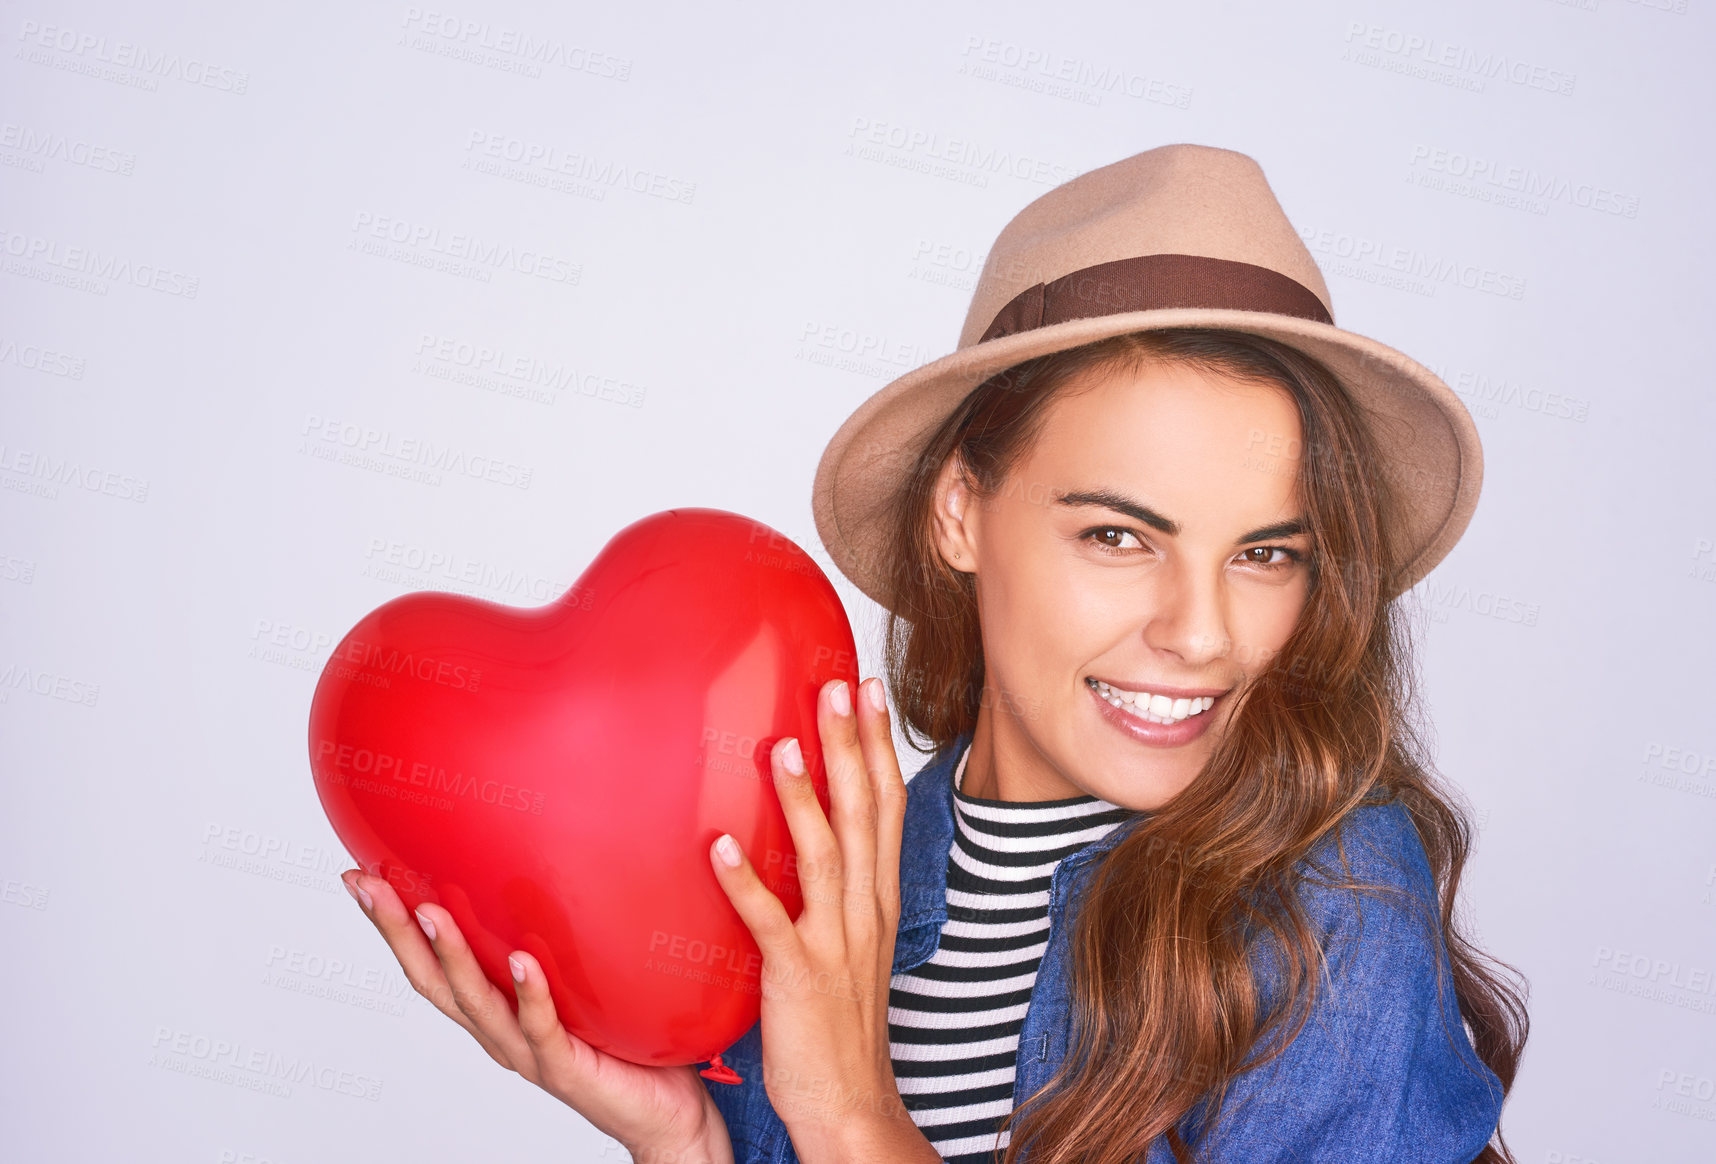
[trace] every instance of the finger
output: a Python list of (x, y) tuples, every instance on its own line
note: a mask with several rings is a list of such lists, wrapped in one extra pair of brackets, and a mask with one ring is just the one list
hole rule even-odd
[(839, 847), (839, 859), (844, 874), (836, 890), (841, 893), (843, 919), (850, 933), (864, 941), (873, 938), (877, 922), (874, 896), (877, 820), (877, 805), (859, 738), (858, 709), (854, 705), (855, 692), (842, 680), (828, 685), (819, 715), (819, 728), (828, 775), (832, 813), (832, 825)]
[(859, 704), (859, 730), (864, 760), (876, 805), (875, 896), (888, 923), (885, 929), (890, 933), (897, 924), (900, 907), (898, 874), (907, 792), (894, 746), (884, 687), (880, 677), (873, 677), (861, 684)]
[[(900, 772), (881, 678), (873, 677), (860, 685), (858, 704), (862, 750), (877, 806), (874, 903), (877, 919), (872, 962), (876, 983), (885, 984), (890, 981), (900, 909), (899, 860), (907, 791)], [(873, 1017), (880, 1037), (888, 1037), (886, 997), (878, 999)]]
[(794, 922), (777, 896), (764, 885), (741, 846), (729, 834), (722, 834), (710, 847), (709, 857), (719, 883), (750, 932), (766, 962), (790, 964), (795, 960), (802, 945)]
[(360, 906), (384, 938), (413, 989), (473, 1036), (498, 1063), (511, 1069), (513, 1064), (491, 1043), (454, 1002), (453, 992), (439, 957), (418, 923), (385, 878), (367, 875), (354, 868), (341, 876), (355, 897), (360, 890), (370, 898), (369, 904), (359, 901)]
[(499, 1052), (496, 1057), (522, 1073), (532, 1064), (529, 1048), (505, 994), (487, 977), (449, 912), (444, 907), (424, 902), (416, 910), (417, 921), (426, 934), (433, 930), (429, 940), (441, 962), (454, 1004), (468, 1019), (479, 1041)]
[(582, 1089), (581, 1084), (595, 1068), (595, 1058), (588, 1044), (567, 1032), (561, 1023), (544, 974), (535, 957), (523, 951), (514, 951), (508, 958), (519, 1006), (517, 1022), (531, 1053), (533, 1071), (527, 1078), (557, 1095), (578, 1094)]
[[(796, 874), (804, 904), (798, 923), (807, 930), (822, 930), (831, 923), (838, 927), (843, 893), (841, 879), (842, 853), (829, 819), (818, 798), (798, 739), (786, 736), (771, 749), (771, 768), (777, 796), (786, 819), (795, 854)], [(826, 688), (818, 699), (826, 701)]]

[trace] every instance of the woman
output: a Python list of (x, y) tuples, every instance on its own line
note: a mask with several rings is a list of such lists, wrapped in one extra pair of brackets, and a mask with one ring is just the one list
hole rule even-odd
[(514, 956), (518, 1011), (482, 976), (444, 909), (422, 906), (419, 932), (382, 878), (346, 876), (414, 983), (506, 1065), (565, 1100), (642, 1160), (657, 1161), (1216, 1161), (1512, 1161), (1497, 1127), (1528, 1029), (1522, 996), (1461, 934), (1453, 912), (1471, 827), (1415, 739), (1398, 597), (1449, 552), (1475, 508), (1482, 459), (1472, 422), (1449, 389), (1415, 361), (1334, 326), (1322, 277), (1249, 157), (1204, 147), (1171, 145), (1089, 172), (1036, 200), (1007, 225), (990, 254), (957, 351), (886, 386), (843, 423), (822, 457), (813, 498), (819, 530), (841, 571), (891, 612), (885, 669), (906, 733), (934, 755), (907, 787), (898, 766), (880, 680), (825, 688), (818, 713), (832, 809), (822, 814), (794, 740), (778, 741), (770, 762), (800, 861), (805, 909), (792, 920), (726, 836), (711, 848), (712, 868), (764, 954), (761, 1021), (724, 1055), (742, 1085), (615, 1060), (562, 1031), (535, 960)]

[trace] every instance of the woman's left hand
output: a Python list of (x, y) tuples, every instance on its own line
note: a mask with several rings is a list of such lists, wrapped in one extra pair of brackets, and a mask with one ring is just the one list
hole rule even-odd
[[(796, 853), (804, 906), (795, 922), (730, 838), (719, 839), (709, 853), (717, 878), (762, 953), (761, 1040), (765, 1091), (804, 1161), (876, 1159), (940, 1161), (903, 1106), (893, 1074), (887, 1014), (899, 908), (899, 856), (906, 798), (879, 678), (860, 684), (856, 700), (844, 680), (825, 683), (818, 697), (818, 726), (832, 810), (824, 815), (795, 738), (784, 738), (770, 751), (773, 777)], [(720, 853), (728, 843), (733, 866)]]

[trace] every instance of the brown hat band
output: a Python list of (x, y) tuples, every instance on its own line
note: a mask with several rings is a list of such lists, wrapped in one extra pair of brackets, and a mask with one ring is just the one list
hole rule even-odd
[(1277, 271), (1250, 263), (1184, 254), (1152, 254), (1115, 260), (1081, 268), (1048, 282), (1031, 285), (1000, 308), (978, 343), (1074, 319), (1144, 310), (1179, 308), (1233, 309), (1289, 315), (1332, 325), (1332, 317), (1316, 294), (1297, 281)]

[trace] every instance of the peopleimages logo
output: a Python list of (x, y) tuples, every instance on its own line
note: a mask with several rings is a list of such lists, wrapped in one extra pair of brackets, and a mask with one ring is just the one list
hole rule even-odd
[(521, 248), (457, 231), (447, 231), (438, 226), (360, 210), (353, 219), (351, 245), (362, 250), (365, 243), (391, 244), (465, 263), (478, 270), (506, 270), (559, 283), (576, 284), (581, 280), (582, 267), (543, 249)]
[(483, 130), (471, 130), (467, 138), (466, 153), (550, 175), (565, 176), (594, 184), (602, 194), (608, 188), (623, 188), (635, 193), (673, 202), (689, 204), (695, 195), (696, 184), (646, 168), (627, 165), (536, 141)]
[(1432, 294), (1437, 285), (1450, 284), (1515, 300), (1524, 299), (1525, 280), (1521, 277), (1493, 268), (1349, 233), (1308, 227), (1298, 229), (1302, 239), (1311, 251), (1335, 259), (1334, 272), (1368, 281), (1388, 283), (1399, 279), (1404, 289)]
[(82, 72), (104, 65), (132, 71), (149, 83), (144, 87), (153, 90), (163, 78), (243, 96), (247, 89), (249, 77), (247, 72), (208, 62), (195, 57), (157, 50), (125, 40), (110, 41), (106, 36), (57, 25), (46, 25), (34, 20), (23, 20), (16, 38), (25, 46), (18, 56), (37, 63), (68, 67), (50, 57), (43, 60), (39, 53), (58, 53), (71, 64), (69, 71)]
[(919, 169), (934, 176), (951, 177), (985, 188), (990, 175), (1003, 174), (1024, 180), (1054, 185), (1064, 184), (1079, 173), (1073, 167), (963, 138), (946, 136), (941, 133), (859, 116), (853, 118), (845, 154), (910, 169)]
[[(562, 360), (548, 360), (497, 345), (471, 342), (459, 337), (422, 332), (416, 347), (413, 370), (425, 375), (494, 390), (505, 395), (524, 396), (542, 403), (553, 403), (560, 395), (574, 395), (642, 407), (647, 389), (628, 380), (577, 368)], [(499, 385), (491, 376), (508, 384)]]
[(1587, 984), (1708, 1015), (1716, 1013), (1716, 977), (1709, 967), (1684, 963), (1679, 960), (1656, 957), (1601, 944), (1593, 959)]
[(11, 338), (0, 337), (0, 363), (52, 376), (76, 380), (83, 379), (87, 365), (85, 358), (27, 343), (22, 344)]
[(456, 805), (452, 797), (537, 816), (544, 813), (546, 793), (501, 780), (449, 769), (432, 760), (406, 756), (330, 739), (315, 741), (316, 761), (325, 767), (327, 781), (333, 785), (417, 803), (450, 812)]
[(121, 500), (142, 503), (148, 499), (149, 480), (127, 474), (92, 466), (71, 458), (63, 458), (47, 453), (0, 444), (0, 473), (17, 475), (19, 479), (40, 484), (46, 496), (57, 497), (57, 486), (74, 486)]
[(1638, 195), (1613, 190), (1588, 182), (1579, 182), (1524, 166), (1512, 165), (1475, 155), (1424, 144), (1413, 146), (1410, 165), (1413, 169), (1548, 202), (1560, 201), (1573, 206), (1631, 219), (1638, 218)]
[(86, 276), (99, 282), (95, 284), (104, 295), (105, 289), (101, 282), (128, 283), (137, 287), (183, 298), (196, 299), (199, 288), (199, 278), (156, 264), (134, 262), (128, 258), (89, 246), (64, 245), (58, 241), (0, 226), (0, 256), (30, 264), (39, 264), (73, 276)]
[(247, 1045), (238, 1039), (231, 1040), (157, 1024), (151, 1046), (150, 1065), (283, 1096), (291, 1096), (291, 1085), (303, 1084), (328, 1092), (374, 1101), (379, 1100), (384, 1081), (373, 1076), (339, 1068), (307, 1056), (283, 1053), (273, 1049)]
[(1486, 80), (1499, 80), (1560, 95), (1572, 95), (1577, 75), (1503, 53), (1477, 49), (1428, 36), (1360, 21), (1349, 22), (1345, 40), (1350, 50), (1369, 50), (1371, 57), (1351, 56), (1355, 62), (1397, 71), (1425, 70), (1424, 79), (1453, 83), (1457, 79), (1466, 87), (1481, 91)]
[(300, 434), (304, 439), (303, 450), (333, 452), (343, 451), (400, 466), (484, 480), (521, 489), (530, 489), (534, 469), (507, 460), (483, 455), (452, 445), (312, 413), (307, 415)]
[(517, 566), (501, 566), (471, 558), (460, 552), (433, 548), (372, 535), (366, 547), (363, 575), (417, 589), (425, 587), (532, 601), (538, 604), (555, 601), (564, 609), (592, 610), (595, 595), (588, 587), (575, 589), (570, 579), (545, 575)]
[(544, 65), (555, 66), (573, 72), (620, 81), (629, 80), (633, 63), (630, 59), (552, 37), (539, 35), (524, 30), (438, 11), (407, 7), (401, 24), (409, 33), (418, 34), (432, 41), (469, 50), (486, 50), (537, 68)]
[(1464, 369), (1449, 369), (1446, 365), (1426, 364), (1429, 368), (1458, 394), (1474, 414), (1488, 418), (1500, 416), (1503, 407), (1512, 407), (1542, 416), (1584, 422), (1589, 414), (1590, 400), (1522, 384), (1503, 375), (1491, 375)]
[(1188, 107), (1193, 88), (1116, 65), (1095, 62), (980, 35), (969, 35), (961, 54), (967, 59), (960, 71), (980, 79), (995, 80), (1055, 96), (1068, 97), (1098, 106), (1103, 95), (1121, 95), (1184, 109)]
[(8, 121), (0, 125), (0, 147), (37, 160), (53, 160), (88, 169), (130, 176), (134, 172), (137, 156), (126, 151)]

